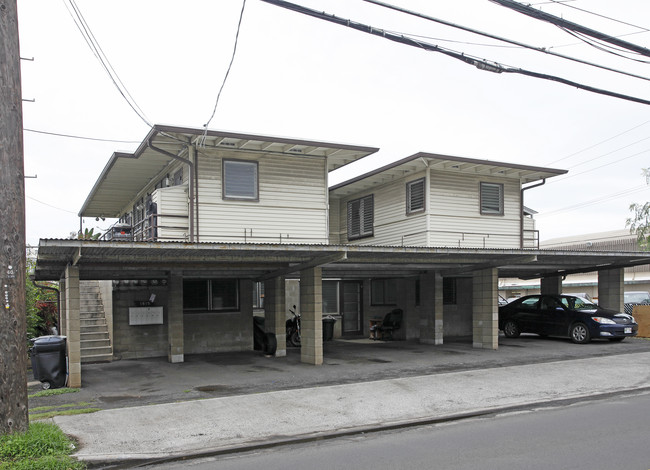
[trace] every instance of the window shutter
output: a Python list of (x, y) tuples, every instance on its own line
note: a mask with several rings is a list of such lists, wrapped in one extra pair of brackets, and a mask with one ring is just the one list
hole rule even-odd
[(374, 226), (374, 203), (373, 196), (370, 195), (363, 198), (349, 201), (347, 207), (348, 211), (347, 215), (348, 231), (348, 239), (355, 239), (373, 235)]
[(481, 183), (480, 190), (480, 210), (482, 214), (496, 214), (498, 215), (503, 214), (503, 185), (492, 183)]
[(424, 178), (419, 180), (407, 183), (407, 213), (415, 212), (424, 210), (425, 206), (425, 182)]
[(360, 236), (361, 200), (356, 200), (348, 202), (348, 238), (356, 238)]
[(363, 222), (361, 236), (368, 236), (373, 234), (374, 216), (374, 203), (372, 195), (366, 197), (361, 200), (362, 206), (362, 218)]
[(228, 198), (249, 199), (258, 199), (257, 188), (257, 162), (229, 161), (224, 161), (224, 197)]

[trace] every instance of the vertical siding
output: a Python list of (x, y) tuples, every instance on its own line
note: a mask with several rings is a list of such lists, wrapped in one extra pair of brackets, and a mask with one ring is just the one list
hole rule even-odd
[[(254, 154), (244, 155), (234, 152), (201, 149), (199, 153), (199, 187), (200, 241), (222, 241), (272, 243), (282, 242), (293, 243), (327, 243), (327, 194), (324, 159), (300, 156), (271, 155), (261, 156)], [(221, 179), (223, 158), (228, 158), (258, 162), (259, 201), (224, 200), (222, 196), (222, 184)]]

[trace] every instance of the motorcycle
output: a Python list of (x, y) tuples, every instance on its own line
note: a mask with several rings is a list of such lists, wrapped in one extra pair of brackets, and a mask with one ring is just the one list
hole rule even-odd
[(293, 309), (289, 309), (290, 313), (292, 314), (292, 318), (286, 319), (286, 341), (288, 346), (301, 347), (301, 340), (300, 325), (301, 327), (300, 315), (295, 313), (296, 306), (293, 304)]

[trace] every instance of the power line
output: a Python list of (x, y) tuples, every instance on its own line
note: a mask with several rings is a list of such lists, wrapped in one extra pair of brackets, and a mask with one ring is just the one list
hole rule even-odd
[(602, 18), (639, 29), (643, 32), (648, 32), (650, 29), (629, 23), (607, 16), (600, 14), (568, 4), (569, 3), (556, 0), (551, 0), (547, 3), (552, 3), (560, 5), (580, 11)]
[(642, 185), (642, 186), (631, 188), (594, 199), (562, 208), (546, 212), (537, 213), (537, 218), (542, 218), (552, 214), (572, 211), (600, 203), (608, 200), (617, 199), (648, 189), (648, 185)]
[(64, 0), (64, 4), (71, 16), (75, 24), (84, 38), (87, 44), (119, 92), (132, 109), (138, 116), (148, 127), (152, 127), (151, 123), (138, 105), (121, 80), (99, 44), (74, 0), (68, 0), (70, 7)]
[(204, 125), (205, 131), (203, 141), (204, 142), (207, 135), (208, 127), (215, 115), (220, 98), (233, 64), (237, 50), (239, 35), (246, 3), (246, 0), (243, 0), (242, 6), (239, 19), (235, 37), (234, 45), (231, 57), (231, 59), (224, 77), (217, 96), (213, 111), (208, 121)]
[(437, 18), (376, 0), (363, 0), (363, 1), (386, 8), (397, 11), (448, 26), (468, 32), (486, 37), (527, 49), (568, 60), (616, 73), (625, 75), (644, 80), (650, 81), (650, 78), (627, 72), (598, 64), (581, 59), (569, 56), (552, 51), (548, 48), (532, 46), (524, 43), (474, 29), (453, 23)]
[(642, 104), (650, 105), (650, 101), (645, 99), (635, 97), (586, 85), (556, 76), (540, 73), (519, 68), (507, 67), (501, 64), (443, 48), (439, 46), (420, 41), (401, 35), (397, 35), (388, 31), (324, 13), (282, 0), (260, 0), (267, 3), (330, 22), (389, 40), (395, 42), (419, 48), (432, 52), (438, 52), (476, 67), (481, 70), (497, 73), (508, 73), (519, 74), (549, 81), (553, 81), (594, 93), (617, 98)]
[(140, 143), (140, 141), (130, 141), (124, 140), (106, 139), (96, 138), (80, 136), (65, 134), (56, 133), (37, 130), (32, 129), (24, 128), (24, 131), (53, 136), (70, 138), (87, 140), (104, 142), (125, 143)]
[(557, 26), (576, 32), (584, 34), (589, 36), (618, 46), (628, 50), (633, 51), (642, 55), (650, 57), (650, 51), (646, 48), (617, 38), (612, 36), (578, 24), (563, 19), (511, 0), (489, 0), (492, 2), (539, 20), (548, 22)]
[(39, 200), (29, 196), (24, 196), (27, 198), (34, 201), (49, 207), (55, 209), (72, 214), (77, 215), (77, 212), (70, 211), (59, 207), (54, 206), (45, 202)]

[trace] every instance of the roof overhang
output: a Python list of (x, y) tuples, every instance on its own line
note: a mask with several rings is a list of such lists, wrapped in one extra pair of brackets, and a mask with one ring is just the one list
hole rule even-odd
[(170, 271), (180, 271), (186, 276), (207, 276), (263, 280), (277, 276), (291, 276), (308, 267), (322, 266), (324, 278), (413, 277), (428, 271), (438, 271), (444, 276), (467, 276), (478, 270), (496, 268), (501, 277), (538, 278), (629, 267), (650, 264), (650, 252), (608, 252), (552, 250), (487, 249), (410, 247), (262, 244), (234, 244), (212, 243), (95, 241), (85, 240), (56, 240), (46, 239), (40, 241), (35, 272), (35, 280), (58, 280), (62, 278), (68, 265), (78, 266), (81, 280), (151, 279), (168, 277)]
[(155, 125), (134, 153), (117, 152), (113, 154), (91, 191), (78, 214), (81, 217), (118, 217), (135, 196), (176, 159), (151, 148), (149, 144), (177, 156), (186, 155), (187, 146), (194, 145), (205, 148), (222, 149), (270, 157), (277, 155), (285, 155), (326, 158), (328, 172), (379, 151), (377, 148), (266, 136), (217, 131), (194, 128)]
[(423, 171), (428, 168), (471, 175), (477, 175), (485, 177), (510, 178), (519, 180), (521, 184), (529, 183), (560, 175), (566, 174), (568, 170), (555, 169), (500, 162), (420, 152), (357, 177), (338, 184), (330, 188), (330, 195), (336, 197), (343, 197), (361, 192)]

